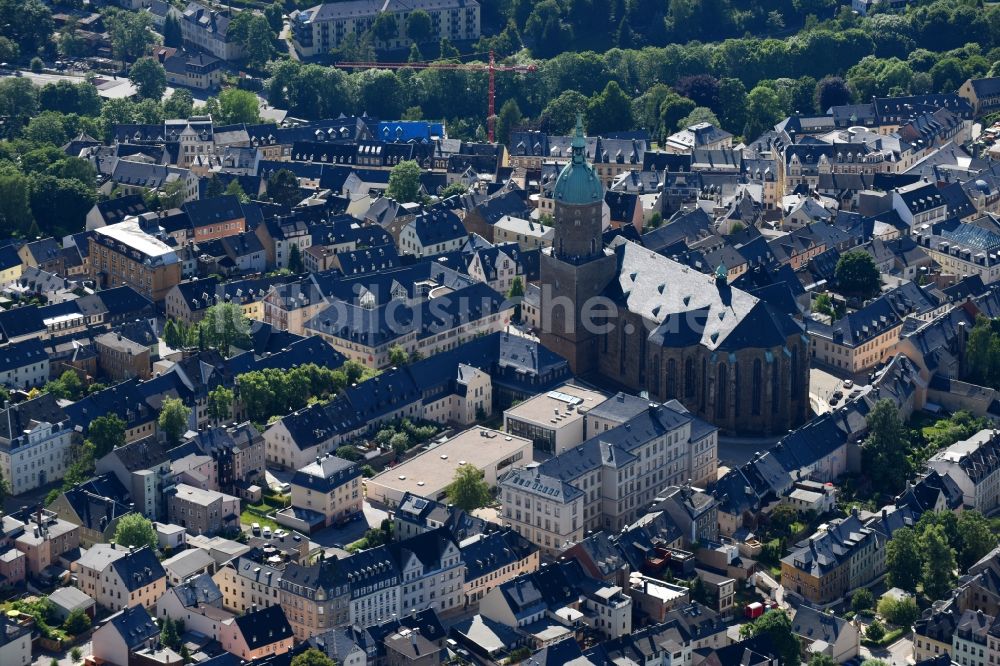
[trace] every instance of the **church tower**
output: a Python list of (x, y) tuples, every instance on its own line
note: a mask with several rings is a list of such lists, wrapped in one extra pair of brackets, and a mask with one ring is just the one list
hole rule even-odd
[[(598, 336), (592, 327), (583, 326), (581, 314), (592, 311), (591, 299), (602, 294), (616, 274), (617, 261), (614, 254), (606, 253), (603, 244), (602, 215), (605, 189), (593, 168), (586, 160), (586, 146), (581, 119), (578, 115), (572, 146), (572, 158), (558, 176), (553, 190), (555, 228), (552, 248), (543, 253), (540, 264), (541, 292), (541, 343), (567, 359), (574, 374), (586, 374), (596, 370), (598, 359)], [(604, 319), (596, 319), (597, 324), (609, 323)]]

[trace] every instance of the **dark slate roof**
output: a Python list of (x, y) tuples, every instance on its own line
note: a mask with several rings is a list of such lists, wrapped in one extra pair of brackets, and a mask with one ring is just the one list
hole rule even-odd
[(292, 637), (292, 630), (283, 609), (280, 605), (274, 605), (236, 617), (235, 621), (249, 649), (254, 650)]
[(465, 228), (456, 214), (449, 210), (436, 208), (426, 210), (417, 216), (411, 224), (417, 237), (423, 246), (428, 246), (448, 242), (456, 239), (465, 237), (466, 233)]
[(149, 546), (144, 546), (114, 561), (111, 565), (124, 583), (127, 589), (131, 592), (151, 584), (160, 579), (165, 577), (165, 572), (154, 552)]
[(243, 212), (239, 199), (232, 195), (224, 195), (216, 197), (186, 202), (180, 207), (188, 216), (192, 226), (196, 227), (244, 218)]
[(140, 215), (149, 211), (140, 195), (127, 195), (96, 203), (95, 207), (102, 217), (106, 224), (111, 225), (122, 221), (127, 217)]
[(46, 328), (43, 322), (40, 307), (33, 306), (21, 307), (0, 311), (0, 329), (7, 340), (17, 337), (43, 332)]
[(476, 535), (460, 543), (461, 557), (466, 566), (466, 581), (473, 580), (515, 564), (537, 550), (533, 544), (516, 532), (508, 528), (502, 531)]
[(131, 649), (136, 649), (151, 639), (157, 638), (161, 631), (143, 606), (138, 605), (126, 608), (108, 618), (107, 622), (113, 625), (126, 644)]
[(906, 282), (876, 299), (860, 310), (849, 314), (831, 325), (816, 323), (810, 325), (810, 332), (849, 346), (858, 346), (883, 333), (888, 329), (899, 324), (902, 319), (909, 315), (920, 315), (935, 309), (939, 304), (932, 294), (911, 282)]
[(328, 493), (358, 477), (361, 475), (360, 467), (353, 462), (331, 455), (327, 455), (300, 469), (292, 476), (291, 484), (324, 493)]
[(127, 491), (114, 474), (107, 473), (77, 485), (65, 491), (65, 498), (82, 522), (82, 527), (103, 532), (110, 522), (134, 511), (134, 508), (127, 503), (129, 496)]
[(33, 338), (0, 348), (0, 372), (6, 372), (14, 369), (36, 364), (48, 359), (48, 355), (42, 341), (38, 338)]
[(802, 605), (798, 608), (792, 621), (792, 632), (809, 642), (822, 641), (832, 644), (837, 642), (848, 621), (833, 615), (829, 614), (806, 605)]

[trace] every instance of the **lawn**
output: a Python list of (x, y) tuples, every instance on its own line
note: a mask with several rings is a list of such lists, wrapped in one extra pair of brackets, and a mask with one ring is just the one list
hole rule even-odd
[(255, 522), (262, 527), (269, 527), (273, 530), (279, 529), (279, 525), (274, 520), (263, 515), (271, 511), (274, 507), (262, 503), (254, 505), (245, 505), (240, 517), (241, 524), (248, 526)]

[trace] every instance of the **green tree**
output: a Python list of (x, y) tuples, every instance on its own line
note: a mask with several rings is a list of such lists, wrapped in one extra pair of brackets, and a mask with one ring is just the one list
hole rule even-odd
[(252, 68), (261, 68), (265, 66), (274, 54), (273, 40), (276, 34), (268, 20), (264, 15), (251, 11), (241, 11), (233, 17), (227, 30), (226, 40), (231, 43), (238, 44), (242, 49), (246, 63)]
[(105, 20), (112, 46), (112, 51), (115, 57), (126, 65), (135, 61), (146, 53), (150, 45), (154, 43), (155, 35), (150, 29), (150, 16), (148, 12), (115, 11), (106, 16)]
[(801, 662), (800, 645), (798, 638), (791, 631), (791, 621), (787, 613), (781, 610), (773, 610), (757, 618), (753, 623), (744, 626), (750, 635), (766, 635), (770, 638), (772, 647), (780, 659), (782, 666), (799, 666)]
[(208, 393), (208, 410), (210, 417), (218, 423), (229, 418), (234, 400), (234, 394), (232, 390), (224, 386), (220, 385)]
[(80, 635), (90, 629), (91, 625), (91, 618), (81, 609), (78, 608), (70, 612), (63, 623), (62, 628), (71, 635)]
[(250, 345), (250, 325), (249, 321), (238, 304), (229, 302), (220, 302), (208, 307), (202, 319), (198, 324), (199, 332), (199, 339), (203, 341), (205, 348), (215, 349), (227, 357), (233, 353), (234, 346), (243, 349), (248, 349)]
[(686, 128), (701, 123), (708, 123), (717, 127), (721, 127), (721, 123), (715, 113), (709, 107), (696, 107), (689, 115), (679, 121), (678, 126), (682, 128)]
[(400, 203), (408, 203), (418, 201), (420, 197), (420, 180), (421, 170), (417, 162), (413, 160), (406, 160), (398, 163), (391, 169), (386, 195)]
[(302, 198), (299, 190), (297, 178), (293, 172), (287, 169), (281, 169), (272, 173), (268, 178), (266, 187), (267, 196), (276, 203), (291, 207), (298, 203)]
[(371, 28), (371, 32), (378, 41), (384, 44), (396, 39), (399, 33), (398, 24), (395, 15), (389, 12), (380, 12), (377, 16)]
[(885, 635), (885, 629), (881, 622), (876, 619), (869, 624), (865, 632), (865, 637), (872, 641), (879, 642)]
[(510, 98), (502, 106), (496, 120), (496, 134), (495, 138), (496, 142), (507, 145), (509, 142), (511, 131), (522, 122), (522, 115), (516, 100)]
[(162, 621), (161, 626), (161, 631), (160, 640), (162, 644), (172, 649), (176, 649), (180, 644), (180, 639), (175, 621), (169, 617), (165, 617)]
[(523, 280), (519, 275), (512, 280), (511, 286), (507, 294), (507, 298), (511, 301), (515, 303), (514, 319), (520, 322), (521, 314), (521, 302), (523, 299), (525, 293)]
[(548, 102), (542, 111), (539, 122), (541, 131), (553, 134), (565, 135), (570, 133), (575, 126), (577, 114), (587, 107), (588, 101), (587, 97), (575, 90), (565, 90), (556, 97)]
[(922, 565), (921, 548), (916, 530), (910, 527), (902, 527), (894, 532), (886, 547), (886, 565), (889, 585), (911, 592), (915, 592), (921, 577), (921, 569)]
[(889, 622), (898, 627), (909, 627), (920, 617), (920, 611), (914, 598), (910, 596), (899, 599), (887, 596), (884, 596), (879, 602), (877, 608), (879, 615)]
[(844, 253), (840, 256), (835, 269), (835, 277), (839, 288), (844, 294), (867, 298), (875, 295), (880, 291), (881, 281), (881, 275), (871, 255), (863, 251), (855, 250)]
[(2, 476), (2, 472), (0, 472), (0, 508), (2, 508), (6, 500), (10, 495), (11, 488), (8, 480)]
[(908, 441), (907, 435), (895, 404), (890, 399), (883, 399), (877, 403), (867, 417), (869, 433), (862, 447), (862, 457), (867, 474), (874, 488), (893, 494), (901, 490), (910, 473), (910, 465), (907, 457)]
[(335, 456), (342, 459), (354, 462), (360, 461), (362, 457), (361, 454), (355, 446), (345, 445), (344, 446), (338, 447), (335, 452)]
[(424, 43), (431, 37), (433, 29), (431, 16), (425, 11), (418, 9), (410, 13), (406, 20), (406, 33), (408, 38), (417, 44)]
[(98, 416), (91, 420), (87, 428), (87, 439), (94, 445), (94, 455), (99, 459), (116, 448), (125, 444), (126, 424), (117, 414), (110, 413)]
[(460, 195), (465, 193), (469, 190), (461, 181), (456, 181), (446, 186), (443, 190), (440, 191), (439, 196), (442, 199), (446, 199), (452, 196)]
[(397, 366), (406, 365), (409, 359), (409, 356), (403, 347), (397, 344), (392, 346), (389, 350), (389, 359), (390, 365)]
[(96, 194), (92, 185), (86, 185), (75, 179), (65, 179), (47, 175), (42, 175), (35, 178), (32, 183), (30, 197), (31, 214), (41, 230), (46, 233), (60, 236), (82, 227), (87, 213), (97, 201)]
[(44, 61), (40, 57), (34, 56), (31, 60), (29, 64), (30, 71), (33, 73), (38, 74), (42, 73), (44, 69)]
[(822, 653), (814, 653), (808, 662), (808, 666), (837, 666), (837, 662), (831, 657)]
[(818, 113), (825, 114), (827, 110), (834, 106), (849, 104), (853, 101), (851, 92), (845, 80), (838, 76), (828, 76), (821, 79), (815, 86), (814, 99), (814, 105), (815, 109)]
[(866, 588), (860, 588), (853, 593), (851, 600), (851, 609), (856, 613), (871, 609), (874, 605), (874, 598), (872, 592)]
[(611, 132), (630, 129), (633, 123), (631, 101), (616, 81), (610, 81), (602, 92), (594, 97), (588, 103), (586, 112), (587, 120), (587, 128), (591, 135), (602, 136)]
[(157, 193), (160, 205), (163, 210), (178, 208), (183, 204), (186, 198), (186, 182), (182, 179), (178, 178), (163, 185)]
[(310, 648), (291, 659), (291, 666), (337, 666), (336, 662), (318, 649), (314, 648)]
[(296, 274), (302, 273), (305, 271), (299, 247), (293, 243), (289, 251), (288, 266), (289, 271)]
[(669, 135), (681, 128), (681, 121), (690, 115), (697, 108), (695, 102), (674, 92), (670, 92), (662, 101), (659, 111), (661, 124), (664, 135)]
[(239, 180), (233, 178), (226, 187), (224, 191), (224, 194), (237, 197), (241, 203), (248, 203), (250, 199), (241, 186)]
[(119, 546), (140, 548), (147, 546), (153, 549), (157, 547), (158, 541), (156, 532), (151, 521), (140, 513), (129, 513), (119, 519), (115, 532), (115, 541)]
[(772, 89), (759, 84), (746, 96), (746, 123), (743, 130), (744, 136), (748, 139), (755, 138), (767, 130), (771, 129), (780, 119), (783, 114), (783, 110), (780, 96)]
[(471, 465), (463, 465), (456, 469), (453, 482), (447, 488), (447, 495), (450, 503), (466, 511), (472, 511), (487, 505), (491, 499), (490, 489), (484, 478), (483, 472)]
[(965, 571), (996, 547), (998, 542), (997, 536), (991, 530), (989, 522), (980, 512), (972, 510), (965, 510), (959, 516), (957, 522), (958, 543), (956, 547), (957, 551), (958, 563), (960, 570)]
[(944, 599), (954, 585), (956, 564), (954, 550), (950, 547), (943, 528), (937, 524), (926, 529), (921, 540), (924, 557), (922, 571), (922, 580), (924, 592), (932, 599)]
[(164, 22), (163, 35), (164, 46), (176, 48), (180, 48), (183, 43), (182, 30), (179, 21), (169, 12)]
[(397, 455), (404, 453), (410, 448), (410, 440), (407, 434), (401, 432), (392, 434), (388, 442), (389, 445)]
[(276, 34), (280, 33), (283, 27), (283, 16), (284, 10), (283, 6), (280, 2), (276, 1), (264, 9), (264, 15), (272, 31)]
[(190, 91), (183, 88), (177, 88), (172, 91), (170, 95), (163, 105), (164, 113), (167, 118), (187, 118), (192, 115), (193, 107), (193, 97)]
[(175, 446), (180, 443), (181, 437), (188, 428), (188, 421), (191, 411), (180, 398), (168, 398), (163, 401), (158, 421), (159, 428), (165, 435), (169, 446)]
[(165, 344), (173, 349), (179, 349), (185, 346), (186, 338), (181, 324), (172, 319), (168, 318), (164, 327), (163, 338)]
[(83, 396), (85, 388), (77, 373), (72, 370), (67, 370), (58, 378), (47, 383), (44, 388), (45, 391), (54, 395), (58, 398), (74, 401), (78, 400)]
[(129, 79), (136, 87), (140, 97), (157, 100), (161, 99), (165, 91), (167, 83), (165, 69), (157, 60), (151, 57), (141, 57), (133, 64), (129, 74)]
[(70, 656), (71, 660), (74, 664), (79, 663), (82, 659), (82, 652), (79, 646), (74, 646), (70, 651)]
[(220, 121), (227, 124), (237, 124), (241, 123), (252, 124), (260, 123), (259, 104), (257, 96), (252, 92), (235, 88), (226, 88), (219, 93), (218, 98)]
[(879, 659), (869, 658), (862, 662), (860, 666), (890, 666), (886, 661)]

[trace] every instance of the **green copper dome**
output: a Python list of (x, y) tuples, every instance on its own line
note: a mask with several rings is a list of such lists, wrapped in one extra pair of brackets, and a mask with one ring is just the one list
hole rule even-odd
[(583, 132), (582, 119), (578, 116), (575, 136), (572, 143), (572, 159), (563, 169), (557, 179), (554, 190), (554, 198), (560, 203), (572, 205), (583, 205), (603, 200), (603, 187), (592, 166), (586, 161), (585, 152), (586, 145)]

